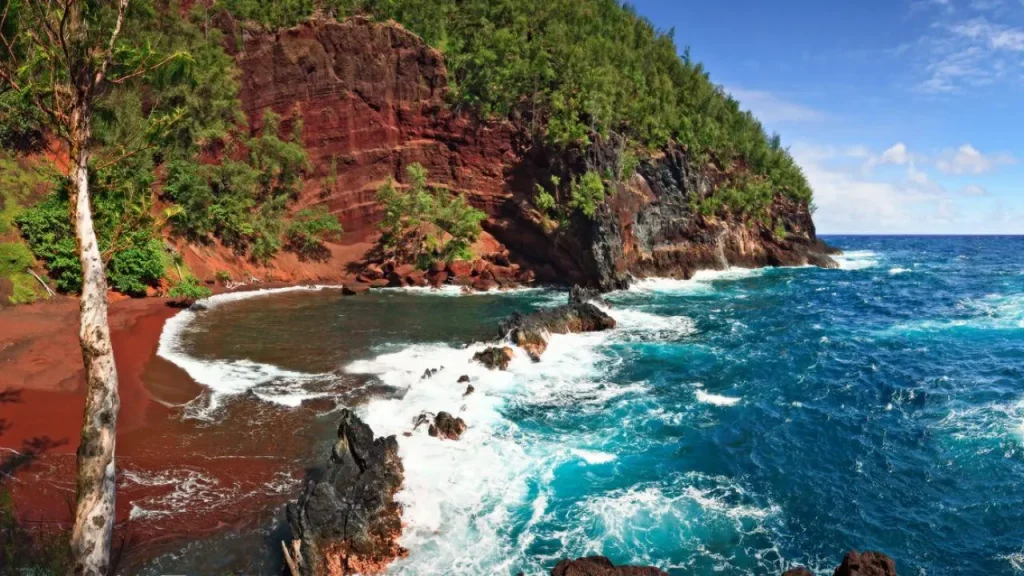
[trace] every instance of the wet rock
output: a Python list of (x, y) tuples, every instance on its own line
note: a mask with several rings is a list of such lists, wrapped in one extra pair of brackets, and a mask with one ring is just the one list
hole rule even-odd
[(651, 567), (629, 566), (615, 566), (608, 558), (601, 556), (592, 556), (573, 560), (565, 559), (559, 562), (551, 572), (552, 576), (668, 576), (668, 573), (657, 568)]
[(401, 506), (393, 499), (403, 482), (404, 472), (398, 453), (398, 445), (394, 436), (374, 439), (373, 431), (350, 410), (344, 409), (341, 413), (337, 439), (325, 468), (311, 473), (297, 502), (287, 505), (286, 514), (293, 538), (290, 546), (285, 546), (286, 561), (303, 575), (371, 573), (382, 571), (391, 561), (408, 553), (396, 542), (401, 533)]
[(608, 330), (614, 328), (616, 321), (593, 304), (582, 299), (588, 294), (584, 291), (575, 288), (570, 294), (570, 303), (556, 308), (542, 310), (528, 315), (515, 313), (500, 324), (499, 332), (502, 337), (507, 337), (515, 344), (525, 350), (532, 360), (539, 361), (541, 356), (546, 349), (548, 339), (551, 334), (577, 333)]
[(466, 383), (470, 381), (470, 377), (467, 375), (461, 375), (457, 381), (457, 383)]
[(438, 272), (431, 272), (427, 278), (430, 285), (435, 288), (439, 288), (447, 282), (448, 278), (448, 273), (444, 271)]
[(449, 413), (442, 411), (437, 414), (433, 424), (431, 424), (428, 430), (428, 434), (433, 437), (439, 437), (443, 439), (458, 440), (465, 431), (467, 427), (463, 419), (454, 417)]
[(509, 347), (490, 347), (474, 355), (473, 360), (477, 361), (484, 365), (491, 370), (497, 369), (502, 370), (506, 370), (514, 355), (514, 351)]
[(445, 368), (442, 366), (439, 368), (430, 368), (426, 369), (420, 379), (427, 379), (432, 377)]
[(367, 284), (358, 282), (343, 284), (342, 293), (349, 296), (364, 294), (370, 290), (370, 286)]
[(463, 395), (464, 397), (469, 395), (473, 393), (476, 389), (471, 385), (467, 385), (466, 391), (465, 391)]
[(852, 550), (845, 555), (841, 565), (834, 571), (834, 576), (896, 576), (895, 562), (888, 556), (880, 552), (868, 551), (862, 553)]
[(814, 576), (814, 574), (808, 569), (804, 567), (800, 567), (792, 569), (785, 571), (782, 576)]
[(368, 284), (370, 284), (371, 288), (380, 288), (389, 287), (390, 281), (385, 278), (383, 279), (374, 280)]

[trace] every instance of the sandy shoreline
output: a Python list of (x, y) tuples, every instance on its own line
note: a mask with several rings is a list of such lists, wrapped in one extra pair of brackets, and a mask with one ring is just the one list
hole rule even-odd
[[(109, 316), (121, 397), (117, 449), (118, 483), (117, 508), (118, 523), (132, 534), (127, 556), (132, 564), (197, 536), (260, 523), (294, 495), (304, 471), (298, 462), (310, 452), (310, 439), (300, 434), (281, 434), (283, 430), (297, 429), (315, 415), (308, 410), (289, 411), (269, 418), (259, 406), (244, 399), (220, 422), (213, 424), (184, 420), (176, 406), (193, 399), (203, 391), (183, 370), (156, 355), (165, 322), (180, 311), (163, 298), (118, 300), (110, 304)], [(0, 451), (27, 456), (6, 482), (20, 515), (27, 521), (63, 524), (70, 521), (70, 504), (74, 498), (74, 469), (84, 405), (84, 372), (78, 340), (78, 300), (71, 298), (59, 298), (38, 304), (0, 309), (0, 391), (11, 391), (11, 402), (0, 402)], [(277, 287), (259, 284), (260, 289)]]

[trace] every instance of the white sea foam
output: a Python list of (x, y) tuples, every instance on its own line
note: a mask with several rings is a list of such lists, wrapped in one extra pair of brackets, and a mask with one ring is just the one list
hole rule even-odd
[(440, 287), (423, 287), (419, 286), (399, 287), (390, 287), (378, 289), (383, 292), (393, 292), (417, 295), (453, 297), (460, 296), (501, 295), (510, 295), (543, 291), (543, 288), (538, 287), (520, 286), (509, 288), (503, 288), (497, 287), (484, 291), (473, 290), (466, 287), (447, 284)]
[[(186, 415), (200, 419), (210, 419), (221, 403), (222, 397), (240, 394), (251, 389), (263, 400), (290, 407), (298, 406), (305, 399), (322, 395), (304, 390), (303, 385), (330, 377), (330, 375), (296, 372), (249, 360), (208, 360), (196, 358), (187, 353), (184, 348), (183, 338), (192, 328), (194, 320), (204, 311), (190, 308), (180, 312), (166, 322), (160, 337), (158, 355), (185, 370), (193, 380), (209, 389), (210, 393), (194, 400), (186, 406)], [(201, 301), (200, 305), (208, 310), (232, 302), (290, 292), (315, 291), (338, 288), (331, 286), (301, 286), (228, 293), (216, 295)]]
[[(393, 574), (472, 574), (509, 572), (522, 558), (534, 535), (526, 531), (517, 538), (508, 533), (515, 515), (529, 509), (533, 524), (544, 518), (548, 497), (543, 491), (531, 497), (530, 486), (544, 486), (553, 478), (553, 469), (569, 461), (592, 467), (613, 462), (617, 456), (582, 443), (578, 446), (523, 431), (504, 415), (512, 406), (569, 407), (599, 410), (618, 399), (647, 392), (646, 383), (619, 385), (603, 379), (602, 362), (608, 364), (597, 348), (615, 336), (608, 333), (552, 336), (541, 363), (532, 363), (524, 352), (518, 349), (507, 371), (491, 371), (471, 359), (485, 344), (456, 348), (442, 344), (420, 344), (346, 365), (345, 372), (374, 375), (387, 385), (404, 391), (402, 398), (376, 399), (360, 409), (366, 421), (377, 434), (397, 434), (406, 478), (398, 499), (404, 504), (402, 543), (411, 551), (409, 557), (394, 564)], [(443, 410), (464, 418), (469, 428), (457, 442), (429, 438), (424, 429), (412, 430), (414, 419), (423, 411), (436, 413)], [(465, 385), (456, 383), (461, 374), (469, 376), (476, 391), (464, 397)], [(445, 368), (426, 381), (420, 377), (427, 368)]]
[(699, 402), (720, 406), (733, 406), (739, 403), (743, 398), (725, 396), (706, 392), (702, 389), (698, 389), (694, 392), (696, 397)]
[(894, 267), (889, 270), (889, 275), (897, 275), (912, 272), (912, 270), (907, 268), (898, 267)]
[(839, 265), (840, 269), (845, 270), (860, 270), (870, 268), (876, 266), (879, 261), (879, 256), (876, 252), (869, 250), (859, 250), (846, 252), (840, 255), (836, 255), (832, 257)]
[(906, 323), (898, 324), (886, 330), (886, 332), (904, 333), (909, 332), (931, 332), (962, 328), (988, 330), (1014, 330), (1024, 328), (1024, 294), (993, 294), (980, 298), (966, 299), (958, 303), (958, 310), (963, 313), (961, 317), (950, 319), (927, 319)]
[(582, 459), (586, 464), (593, 465), (597, 465), (609, 463), (616, 460), (616, 455), (610, 453), (592, 450), (577, 448), (571, 450), (573, 454)]
[(622, 340), (632, 341), (637, 340), (647, 341), (652, 340), (673, 340), (695, 334), (697, 331), (695, 322), (687, 316), (666, 316), (654, 314), (633, 308), (604, 307), (600, 306), (604, 311), (615, 319), (617, 324), (617, 337)]
[(713, 282), (722, 281), (734, 281), (758, 276), (764, 273), (764, 269), (730, 268), (726, 270), (701, 270), (696, 272), (693, 277), (687, 280), (667, 278), (648, 278), (636, 281), (631, 285), (630, 290), (634, 292), (675, 293), (710, 292), (714, 290)]

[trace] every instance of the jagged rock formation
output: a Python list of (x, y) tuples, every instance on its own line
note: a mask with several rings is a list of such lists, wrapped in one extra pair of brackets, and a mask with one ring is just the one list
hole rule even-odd
[(404, 471), (398, 455), (398, 445), (394, 436), (374, 439), (372, 430), (347, 408), (341, 411), (337, 441), (334, 445), (326, 469), (310, 475), (298, 502), (287, 505), (286, 514), (293, 538), (290, 545), (285, 545), (286, 562), (294, 576), (322, 575), (339, 576), (356, 573), (369, 574), (381, 572), (390, 562), (407, 552), (396, 543), (401, 531), (401, 507), (393, 498), (403, 482)]
[(458, 440), (468, 427), (463, 419), (454, 417), (447, 412), (442, 411), (437, 414), (434, 420), (434, 423), (429, 426), (428, 434), (433, 437), (437, 437), (450, 440)]
[(607, 330), (616, 327), (616, 321), (587, 299), (594, 297), (594, 293), (574, 287), (570, 295), (569, 303), (555, 308), (541, 310), (528, 315), (515, 313), (501, 323), (499, 329), (500, 336), (505, 337), (526, 351), (533, 361), (538, 361), (547, 347), (548, 340), (551, 334), (581, 333)]
[(514, 356), (514, 351), (509, 347), (506, 346), (502, 347), (489, 347), (477, 353), (473, 356), (473, 360), (479, 362), (490, 369), (506, 370), (511, 361)]
[(574, 560), (565, 559), (559, 562), (552, 571), (552, 576), (668, 576), (668, 573), (653, 567), (627, 566), (614, 566), (608, 558), (601, 556), (593, 556)]

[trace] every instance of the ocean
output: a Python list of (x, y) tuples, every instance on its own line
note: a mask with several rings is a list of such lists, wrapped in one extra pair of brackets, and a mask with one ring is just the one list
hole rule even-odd
[[(1024, 237), (827, 237), (845, 252), (838, 270), (803, 268), (702, 272), (689, 281), (650, 279), (606, 296), (606, 309), (619, 323), (611, 332), (553, 337), (541, 362), (533, 363), (520, 350), (507, 372), (489, 371), (471, 361), (508, 313), (562, 304), (568, 293), (540, 288), (464, 297), (455, 290), (385, 290), (352, 299), (329, 287), (214, 297), (207, 312), (184, 312), (167, 323), (159, 353), (208, 389), (181, 415), (214, 430), (237, 405), (260, 405), (256, 413), (292, 411), (308, 399), (354, 407), (378, 435), (397, 434), (405, 470), (403, 543), (411, 554), (393, 565), (390, 574), (546, 574), (560, 558), (602, 553), (617, 563), (650, 564), (677, 574), (776, 574), (798, 564), (829, 574), (847, 549), (876, 549), (895, 558), (900, 575), (1019, 574), (1024, 564)], [(430, 438), (422, 427), (407, 438), (417, 414), (443, 410), (462, 417), (470, 427), (458, 442)], [(329, 413), (311, 422), (322, 429), (323, 444), (296, 458), (304, 466), (325, 460), (333, 422)], [(468, 375), (476, 391), (466, 397), (461, 375)], [(441, 369), (424, 380), (425, 369)]]

